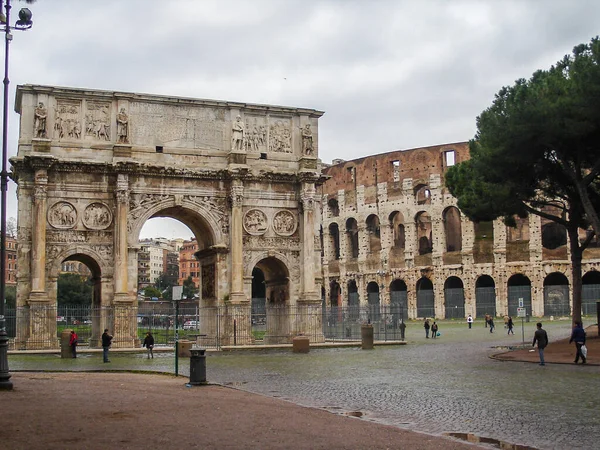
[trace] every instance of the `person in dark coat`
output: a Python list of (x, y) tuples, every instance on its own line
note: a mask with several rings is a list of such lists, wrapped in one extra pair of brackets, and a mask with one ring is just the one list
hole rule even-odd
[(147, 332), (146, 336), (143, 343), (143, 347), (146, 347), (147, 351), (147, 357), (148, 359), (152, 358), (153, 360), (153, 355), (154, 339), (151, 333), (152, 332)]
[(435, 320), (431, 326), (432, 338), (436, 339), (437, 337), (438, 330), (439, 328)]
[(514, 323), (511, 316), (510, 317), (509, 315), (507, 324), (508, 330), (507, 335), (512, 333), (514, 336), (513, 326), (514, 328)]
[(545, 330), (542, 329), (542, 323), (538, 322), (536, 325), (537, 329), (535, 332), (532, 347), (534, 347), (537, 341), (538, 346), (538, 350), (540, 361), (540, 365), (545, 366), (544, 354), (544, 350), (548, 343), (548, 336)]
[(77, 351), (78, 337), (74, 330), (71, 330), (70, 338), (69, 343), (70, 349), (71, 347), (72, 358), (76, 358), (77, 356)]
[(110, 348), (113, 337), (113, 336), (108, 334), (108, 329), (105, 329), (103, 334), (102, 335), (103, 358), (103, 362), (106, 363), (111, 362), (108, 358), (109, 348)]
[(490, 333), (494, 333), (493, 332), (495, 328), (495, 325), (492, 316), (489, 316), (488, 324), (489, 324)]
[(429, 320), (430, 319), (425, 318), (424, 322), (424, 326), (426, 337), (427, 338), (429, 338), (430, 325)]
[(586, 358), (582, 352), (582, 346), (584, 346), (586, 342), (586, 333), (580, 321), (576, 321), (571, 336), (569, 343), (575, 342), (576, 348), (576, 354), (574, 362), (576, 364), (578, 363), (580, 356), (583, 364), (586, 364)]

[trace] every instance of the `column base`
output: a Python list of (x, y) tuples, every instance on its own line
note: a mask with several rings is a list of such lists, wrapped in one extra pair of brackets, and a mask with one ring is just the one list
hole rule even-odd
[(228, 304), (233, 304), (248, 303), (249, 301), (246, 297), (246, 295), (242, 292), (238, 292), (240, 293), (231, 293), (229, 299)]

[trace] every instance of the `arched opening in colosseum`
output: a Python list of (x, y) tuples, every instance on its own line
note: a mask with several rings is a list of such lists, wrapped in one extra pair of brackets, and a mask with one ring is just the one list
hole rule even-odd
[(461, 279), (455, 276), (447, 278), (444, 285), (444, 290), (445, 300), (444, 304), (445, 308), (445, 319), (458, 319), (466, 317), (465, 315), (464, 285)]
[[(105, 326), (111, 328), (114, 322), (114, 316), (113, 311), (103, 307), (110, 305), (110, 300), (103, 291), (102, 284), (102, 271), (100, 266), (93, 256), (82, 253), (75, 253), (68, 256), (49, 273), (48, 282), (49, 291), (56, 294), (56, 319), (57, 333), (59, 337), (62, 328), (74, 329), (78, 336), (79, 345), (88, 345), (92, 348), (100, 346), (100, 337)], [(43, 348), (46, 343), (39, 342), (39, 348)], [(33, 336), (28, 341), (36, 340)]]
[(494, 243), (494, 227), (492, 221), (474, 222), (474, 233), (473, 254), (474, 262), (475, 264), (488, 263), (493, 263), (494, 261), (493, 247)]
[(418, 213), (415, 217), (416, 228), (417, 232), (417, 247), (419, 251), (419, 255), (423, 255), (432, 253), (432, 224), (430, 215), (426, 212), (423, 211)]
[(350, 258), (358, 258), (359, 252), (359, 244), (358, 227), (356, 219), (352, 218), (348, 218), (346, 222), (346, 231), (348, 243), (348, 247), (350, 250)]
[(393, 249), (398, 250), (405, 250), (405, 234), (404, 217), (402, 213), (398, 211), (395, 211), (390, 214), (389, 218), (389, 222), (390, 226), (393, 231)]
[(339, 284), (336, 280), (334, 280), (330, 282), (330, 296), (329, 303), (331, 307), (334, 307), (341, 306), (342, 303), (341, 298), (341, 288)]
[(376, 214), (372, 214), (367, 217), (366, 224), (366, 229), (368, 234), (369, 240), (369, 248), (371, 252), (379, 252), (381, 249), (380, 224), (379, 218)]
[(531, 283), (528, 277), (522, 274), (514, 274), (509, 279), (507, 283), (508, 291), (507, 289), (508, 299), (508, 316), (517, 317), (517, 308), (519, 307), (521, 298), (523, 306), (526, 310), (527, 315), (532, 315), (531, 287)]
[(391, 282), (389, 287), (390, 291), (390, 309), (392, 317), (392, 323), (395, 328), (399, 323), (408, 319), (407, 304), (408, 306), (407, 285), (402, 279), (396, 279)]
[(372, 281), (367, 284), (367, 295), (369, 311), (369, 315), (368, 316), (371, 322), (378, 322), (380, 319), (380, 297), (379, 286), (377, 282)]
[(446, 252), (457, 252), (462, 250), (461, 216), (458, 208), (452, 206), (445, 209), (442, 216), (444, 224), (444, 228), (446, 241)]
[(544, 316), (570, 316), (569, 282), (566, 276), (563, 273), (555, 272), (548, 275), (544, 280)]
[(422, 205), (427, 204), (431, 204), (431, 192), (429, 188), (426, 184), (417, 184), (414, 189), (414, 193), (417, 204)]
[(434, 296), (433, 285), (430, 279), (426, 277), (422, 277), (416, 282), (417, 298), (417, 318), (435, 317), (435, 311)]
[(330, 245), (333, 250), (333, 255), (335, 260), (339, 260), (340, 256), (340, 246), (339, 231), (339, 227), (337, 223), (331, 223), (329, 226), (329, 233)]
[(351, 320), (355, 320), (359, 318), (360, 310), (359, 294), (357, 285), (355, 280), (349, 280), (347, 284), (347, 293), (348, 310), (349, 316)]
[(527, 215), (526, 217), (514, 217), (516, 227), (508, 226), (506, 228), (506, 258), (507, 262), (520, 261), (529, 261), (530, 256), (529, 253), (529, 242), (530, 238), (529, 227), (529, 219)]
[(586, 273), (582, 278), (582, 314), (588, 316), (596, 317), (597, 311), (597, 304), (596, 302), (600, 300), (600, 272), (594, 270)]
[(555, 222), (552, 222), (547, 219), (542, 218), (541, 233), (543, 252), (543, 259), (548, 260), (562, 260), (567, 258), (567, 231), (564, 226)]
[(340, 212), (339, 208), (339, 204), (337, 200), (338, 199), (332, 198), (328, 200), (327, 204), (329, 211), (330, 214), (334, 217), (338, 217)]
[(482, 275), (477, 278), (475, 293), (475, 302), (476, 312), (475, 317), (484, 317), (487, 313), (495, 317), (497, 313), (496, 306), (496, 296), (495, 283), (492, 277), (488, 275)]

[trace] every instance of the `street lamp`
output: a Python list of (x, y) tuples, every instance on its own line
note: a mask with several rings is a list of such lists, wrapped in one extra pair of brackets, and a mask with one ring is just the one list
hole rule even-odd
[(9, 45), (12, 38), (11, 30), (27, 30), (34, 24), (31, 20), (32, 14), (28, 8), (22, 8), (19, 12), (19, 17), (14, 26), (10, 26), (10, 11), (11, 7), (10, 0), (5, 0), (0, 6), (5, 6), (5, 14), (3, 14), (0, 7), (0, 25), (4, 25), (5, 43), (3, 111), (2, 161), (0, 179), (1, 194), (0, 199), (0, 244), (0, 390), (11, 390), (13, 386), (10, 377), (7, 354), (8, 348), (8, 336), (6, 330), (5, 307), (6, 265), (6, 197), (8, 183), (7, 160), (8, 122), (8, 96), (9, 80), (8, 75)]

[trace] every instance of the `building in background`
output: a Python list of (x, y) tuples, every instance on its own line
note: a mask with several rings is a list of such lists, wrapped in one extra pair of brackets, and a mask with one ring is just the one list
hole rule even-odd
[(17, 240), (13, 237), (7, 235), (5, 240), (6, 246), (5, 255), (6, 253), (5, 270), (5, 282), (7, 286), (12, 285), (12, 286), (16, 285), (17, 267)]
[(196, 287), (198, 287), (200, 282), (200, 263), (194, 255), (199, 249), (197, 240), (194, 238), (184, 242), (179, 252), (179, 274), (178, 285), (183, 285), (183, 283), (190, 275)]
[(178, 250), (183, 244), (183, 239), (176, 239), (170, 240), (163, 238), (157, 238), (155, 239), (144, 239), (140, 241), (140, 249), (138, 252), (138, 291), (142, 290), (149, 285), (155, 285), (161, 275), (165, 275), (165, 281), (177, 284), (179, 276), (179, 254)]

